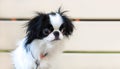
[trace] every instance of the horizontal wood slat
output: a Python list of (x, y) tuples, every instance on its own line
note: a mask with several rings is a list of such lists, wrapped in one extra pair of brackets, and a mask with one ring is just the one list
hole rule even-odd
[(76, 27), (74, 32), (73, 34), (67, 42), (65, 46), (67, 48), (64, 50), (80, 50), (84, 51), (85, 49), (85, 51), (90, 50), (95, 51), (99, 50), (98, 51), (102, 50), (103, 51), (119, 51), (120, 49), (120, 35), (119, 37), (120, 33), (120, 22), (99, 22), (95, 21), (97, 22), (74, 22), (75, 26)]
[(12, 57), (11, 59), (10, 53), (0, 53), (0, 69), (14, 69), (12, 62)]
[[(70, 51), (120, 51), (120, 35), (119, 37), (120, 33), (120, 24), (119, 20), (118, 22), (96, 22), (98, 21), (94, 22), (84, 22), (86, 21), (82, 22), (82, 21), (80, 22), (74, 22), (75, 26), (75, 30), (73, 34), (65, 43), (65, 50)], [(25, 36), (25, 28), (22, 27), (28, 22), (26, 21), (0, 21), (0, 49), (14, 49), (18, 46), (16, 46), (17, 42)]]
[[(61, 54), (63, 55), (59, 56), (59, 60), (58, 58), (57, 61), (54, 62), (53, 60), (52, 63), (55, 63), (54, 66), (57, 66), (57, 69), (120, 69), (120, 63), (119, 65), (120, 61), (120, 55), (118, 54)], [(13, 69), (12, 61), (11, 58), (10, 53), (0, 53), (0, 69)], [(58, 65), (55, 65), (56, 64)]]
[(120, 56), (119, 54), (63, 54), (60, 59), (58, 63), (59, 63), (60, 67), (58, 68), (63, 69), (119, 69), (120, 67), (120, 63), (119, 65), (120, 61), (120, 58), (119, 60)]
[(22, 39), (25, 35), (24, 36), (25, 32), (25, 29), (24, 31), (25, 27), (24, 28), (26, 21), (0, 21), (0, 49), (13, 49), (17, 47), (18, 46), (16, 46), (18, 41)]
[(38, 11), (44, 12), (57, 11), (57, 9), (61, 6), (62, 6), (64, 10), (68, 10), (70, 12), (66, 13), (71, 17), (74, 18), (78, 18), (87, 19), (91, 18), (95, 19), (93, 18), (102, 19), (109, 18), (116, 19), (120, 18), (120, 13), (119, 15), (120, 10), (119, 5), (120, 7), (120, 0), (51, 0), (53, 1), (47, 0), (20, 0), (21, 1), (15, 0), (0, 0), (0, 18), (17, 18), (15, 17), (20, 18), (30, 18), (35, 15), (35, 12)]

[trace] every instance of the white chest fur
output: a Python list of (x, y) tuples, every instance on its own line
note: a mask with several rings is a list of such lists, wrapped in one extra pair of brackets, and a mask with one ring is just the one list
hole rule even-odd
[[(59, 52), (61, 52), (63, 45), (62, 46), (63, 42), (63, 41), (50, 42), (50, 43), (45, 41), (39, 40), (35, 40), (29, 45), (27, 46), (31, 47), (29, 49), (31, 50), (27, 52), (24, 46), (25, 40), (24, 38), (19, 44), (19, 47), (15, 50), (12, 52), (13, 61), (16, 68), (17, 69), (35, 69), (36, 67), (35, 60), (38, 60), (40, 63), (40, 67), (39, 65), (40, 69), (44, 69), (48, 67), (49, 67), (49, 65), (51, 57), (52, 57), (53, 60), (55, 58), (53, 56), (57, 54)], [(48, 55), (43, 59), (40, 58), (40, 54), (46, 53), (47, 51)], [(32, 51), (33, 56), (31, 54)], [(34, 56), (34, 58), (32, 57)]]

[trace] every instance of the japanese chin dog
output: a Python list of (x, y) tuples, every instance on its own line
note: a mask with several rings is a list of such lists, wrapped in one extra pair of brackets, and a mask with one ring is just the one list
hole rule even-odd
[(44, 13), (38, 13), (38, 15), (29, 21), (26, 26), (27, 26), (26, 33), (26, 37), (22, 39), (19, 43), (17, 48), (12, 52), (12, 56), (13, 62), (15, 69), (52, 69), (51, 62), (50, 60), (55, 57), (55, 53), (56, 55), (57, 53), (62, 51), (62, 48), (64, 44), (64, 40), (69, 37), (72, 33), (74, 29), (74, 25), (73, 25), (71, 20), (63, 13), (65, 12), (61, 12), (59, 8), (58, 12)]

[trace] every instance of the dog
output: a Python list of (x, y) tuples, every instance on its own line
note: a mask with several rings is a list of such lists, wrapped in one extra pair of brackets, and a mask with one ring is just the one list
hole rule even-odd
[(64, 43), (65, 39), (69, 37), (73, 32), (74, 28), (74, 26), (71, 20), (65, 14), (64, 15), (65, 11), (61, 12), (60, 8), (57, 12), (43, 13), (37, 13), (37, 16), (36, 16), (32, 19), (26, 24), (27, 27), (26, 32), (26, 36), (18, 43), (18, 47), (13, 51), (12, 52), (12, 58), (15, 69), (51, 69), (52, 67), (49, 60), (51, 60), (57, 53), (62, 52), (62, 48), (64, 47)]

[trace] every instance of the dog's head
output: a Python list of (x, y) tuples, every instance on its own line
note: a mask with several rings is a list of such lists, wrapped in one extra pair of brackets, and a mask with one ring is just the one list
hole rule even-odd
[(38, 39), (47, 41), (51, 42), (52, 41), (57, 41), (61, 40), (65, 37), (68, 37), (72, 34), (74, 26), (69, 18), (63, 14), (65, 12), (62, 12), (58, 11), (60, 12), (56, 12), (46, 13), (48, 14), (44, 13), (38, 13), (38, 15), (28, 22), (27, 27), (28, 27), (27, 30), (27, 40), (26, 44), (30, 44), (33, 40)]

